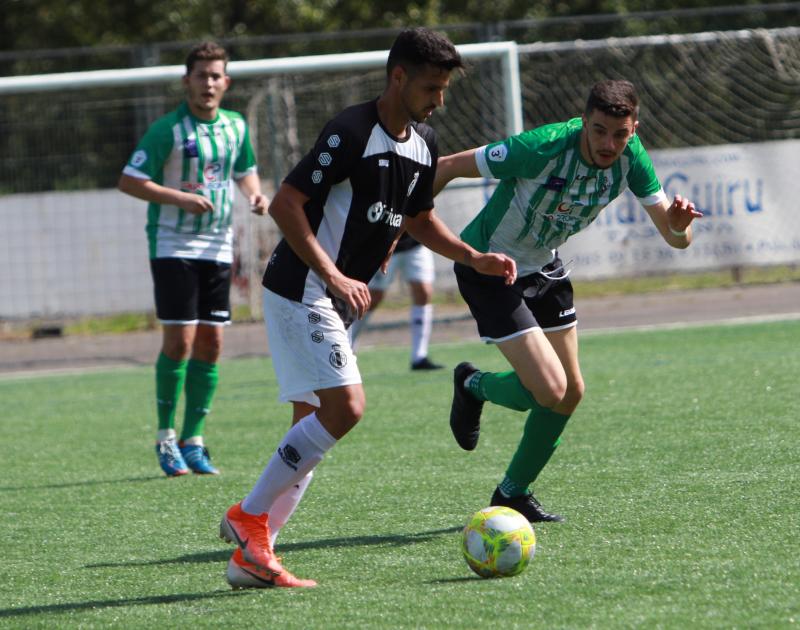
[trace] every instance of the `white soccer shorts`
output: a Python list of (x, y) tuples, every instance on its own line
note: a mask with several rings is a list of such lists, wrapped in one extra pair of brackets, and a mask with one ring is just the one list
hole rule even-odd
[(399, 271), (406, 282), (416, 282), (432, 284), (435, 278), (434, 256), (432, 251), (426, 247), (420, 245), (402, 252), (396, 252), (392, 255), (386, 275), (378, 271), (369, 283), (370, 288), (383, 291), (387, 291)]
[(330, 302), (312, 305), (289, 300), (264, 288), (263, 309), (270, 352), (279, 388), (279, 401), (284, 402), (305, 402), (319, 408), (320, 402), (314, 391), (341, 386), (358, 384), (362, 381), (344, 324)]

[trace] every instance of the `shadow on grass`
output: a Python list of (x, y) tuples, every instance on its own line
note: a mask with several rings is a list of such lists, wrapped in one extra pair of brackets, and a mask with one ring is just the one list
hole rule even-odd
[(50, 484), (36, 485), (14, 486), (0, 486), (0, 492), (11, 491), (27, 491), (49, 489), (61, 489), (65, 488), (102, 485), (111, 484), (141, 482), (148, 482), (167, 478), (163, 475), (152, 475), (152, 476), (128, 478), (101, 480), (82, 481)]
[(134, 606), (167, 604), (188, 602), (213, 598), (239, 596), (246, 594), (246, 591), (223, 590), (206, 593), (190, 593), (155, 596), (149, 596), (111, 600), (93, 600), (89, 601), (14, 608), (0, 609), (0, 619), (5, 618), (52, 613), (77, 612), (77, 611)]
[[(276, 552), (280, 554), (310, 549), (383, 545), (400, 546), (414, 544), (426, 541), (441, 535), (462, 531), (461, 525), (452, 527), (409, 534), (391, 534), (375, 536), (361, 536), (325, 539), (281, 545), (276, 545)], [(85, 565), (85, 568), (98, 568), (152, 566), (178, 564), (209, 563), (227, 561), (230, 557), (233, 547), (229, 547), (224, 550), (184, 555), (173, 559), (157, 560), (150, 560), (115, 563), (101, 563)]]
[(459, 577), (438, 579), (425, 582), (427, 584), (433, 585), (438, 584), (458, 583), (471, 582), (486, 582), (487, 580), (476, 575), (471, 575), (469, 576), (465, 576)]

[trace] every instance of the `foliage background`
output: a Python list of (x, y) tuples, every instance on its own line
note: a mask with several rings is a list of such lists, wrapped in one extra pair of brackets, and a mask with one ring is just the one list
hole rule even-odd
[(689, 0), (582, 0), (570, 2), (549, 0), (533, 3), (523, 0), (430, 0), (419, 2), (397, 2), (393, 0), (194, 0), (131, 0), (127, 2), (98, 2), (91, 0), (0, 0), (3, 16), (0, 25), (0, 75), (92, 69), (96, 67), (118, 67), (181, 62), (189, 42), (210, 36), (232, 46), (233, 58), (281, 57), (292, 55), (379, 49), (387, 47), (398, 30), (409, 25), (426, 25), (446, 30), (455, 43), (509, 39), (521, 42), (585, 39), (664, 33), (779, 27), (799, 23), (800, 2), (744, 0), (731, 6), (730, 0), (710, 0), (700, 3)]

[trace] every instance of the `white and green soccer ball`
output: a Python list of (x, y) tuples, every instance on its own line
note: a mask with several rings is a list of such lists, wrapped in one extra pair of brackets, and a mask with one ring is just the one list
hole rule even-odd
[(468, 565), (478, 575), (484, 578), (514, 576), (522, 572), (534, 557), (536, 542), (534, 531), (531, 525), (523, 515), (508, 507), (492, 506), (478, 511), (470, 518), (463, 531), (462, 538), (462, 551)]

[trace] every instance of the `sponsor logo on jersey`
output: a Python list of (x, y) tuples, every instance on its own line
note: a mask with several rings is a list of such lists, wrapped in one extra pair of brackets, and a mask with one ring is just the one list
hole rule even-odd
[(204, 179), (209, 183), (220, 181), (223, 169), (222, 163), (217, 162), (212, 162), (204, 167), (203, 171)]
[(323, 178), (322, 171), (317, 169), (312, 172), (311, 177), (312, 183), (317, 184), (321, 182)]
[(487, 150), (487, 156), (489, 160), (496, 162), (501, 162), (505, 160), (507, 156), (508, 152), (507, 148), (504, 144), (500, 144), (491, 148)]
[(580, 204), (573, 204), (565, 202), (560, 202), (556, 208), (557, 212), (562, 213), (567, 213), (571, 212), (574, 208), (583, 206)]
[(340, 137), (336, 134), (332, 134), (332, 135), (328, 137), (327, 142), (328, 146), (332, 148), (336, 148), (340, 145), (341, 141)]
[(416, 171), (409, 186), (407, 190), (407, 197), (411, 197), (410, 196), (416, 185), (418, 181), (420, 173), (419, 171)]
[(297, 465), (301, 460), (302, 458), (298, 451), (290, 444), (286, 444), (283, 448), (278, 447), (278, 453), (284, 463), (295, 471), (298, 469)]
[(370, 223), (375, 223), (379, 221), (383, 215), (384, 211), (384, 205), (382, 201), (377, 201), (368, 208), (367, 213), (367, 218)]
[(314, 343), (320, 343), (325, 340), (324, 339), (324, 334), (321, 330), (316, 330), (311, 333), (311, 338)]
[(559, 317), (561, 318), (569, 316), (575, 314), (576, 310), (575, 307), (571, 307), (573, 308), (566, 309), (559, 312)]
[(396, 213), (382, 202), (378, 201), (371, 205), (367, 211), (367, 220), (371, 223), (377, 223), (381, 221), (392, 227), (400, 227), (402, 220), (402, 214)]
[(197, 158), (199, 154), (198, 146), (195, 138), (189, 138), (184, 141), (183, 146), (183, 152), (184, 158)]
[(389, 159), (385, 159), (381, 158), (383, 159), (379, 159), (378, 164), (379, 168), (383, 167), (388, 168), (389, 166)]
[(319, 313), (311, 311), (307, 316), (309, 323), (314, 324), (318, 324), (321, 320), (321, 316)]
[(333, 344), (331, 347), (331, 352), (329, 356), (329, 361), (332, 366), (339, 369), (344, 368), (347, 364), (347, 355), (341, 348), (340, 344)]
[(181, 185), (181, 191), (186, 192), (196, 192), (201, 191), (204, 187), (203, 183), (196, 182), (182, 181), (180, 187)]
[(129, 163), (133, 166), (138, 168), (144, 164), (147, 160), (147, 152), (141, 149), (134, 152)]
[(544, 186), (545, 189), (557, 192), (563, 191), (566, 185), (566, 179), (559, 177), (553, 176), (549, 176)]
[(318, 160), (321, 165), (326, 166), (330, 165), (333, 160), (332, 156), (328, 152), (324, 152), (319, 155)]
[[(580, 225), (581, 219), (579, 216), (573, 216), (569, 214), (544, 214), (544, 218), (558, 224), (573, 227), (571, 226)], [(568, 212), (569, 210), (562, 211), (560, 209), (559, 212)]]

